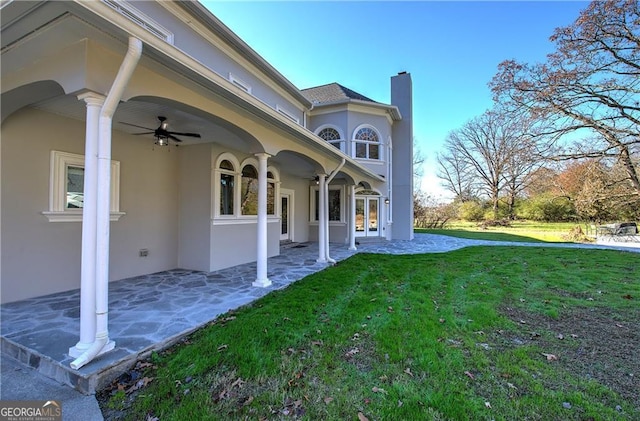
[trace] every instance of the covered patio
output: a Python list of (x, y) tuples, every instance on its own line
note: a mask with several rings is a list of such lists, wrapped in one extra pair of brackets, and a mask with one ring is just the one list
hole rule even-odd
[[(268, 260), (268, 275), (273, 284), (265, 288), (252, 287), (256, 271), (255, 262), (213, 272), (206, 272), (176, 269), (117, 281), (109, 283), (109, 335), (115, 342), (115, 349), (98, 357), (90, 363), (78, 370), (71, 369), (69, 365), (73, 358), (68, 355), (69, 345), (77, 341), (80, 321), (80, 290), (73, 290), (24, 300), (2, 305), (1, 310), (2, 325), (1, 330), (2, 353), (32, 367), (46, 376), (90, 394), (118, 376), (139, 358), (165, 348), (224, 313), (250, 303), (274, 290), (282, 289), (292, 283), (327, 267), (326, 263), (317, 262), (318, 243), (290, 243), (282, 246), (281, 254)], [(342, 260), (356, 253), (346, 245), (332, 245), (331, 254), (336, 261)]]

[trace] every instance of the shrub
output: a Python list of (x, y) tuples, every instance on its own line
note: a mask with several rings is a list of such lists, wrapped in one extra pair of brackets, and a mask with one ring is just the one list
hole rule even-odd
[(525, 219), (548, 222), (553, 222), (566, 221), (574, 219), (576, 215), (574, 204), (567, 197), (555, 197), (549, 194), (542, 194), (526, 200), (521, 203), (519, 209), (519, 215)]
[(471, 221), (475, 222), (483, 220), (484, 216), (485, 210), (481, 203), (474, 201), (468, 201), (463, 203), (459, 206), (458, 213), (459, 218), (467, 221)]

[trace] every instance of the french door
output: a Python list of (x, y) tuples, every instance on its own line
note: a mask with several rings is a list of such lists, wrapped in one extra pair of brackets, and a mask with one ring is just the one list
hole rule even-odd
[(293, 240), (292, 235), (292, 229), (291, 225), (293, 209), (292, 196), (293, 198), (293, 192), (288, 192), (286, 193), (281, 193), (280, 197), (281, 227), (281, 231), (280, 240), (282, 241)]
[(365, 236), (370, 237), (379, 236), (379, 197), (357, 197), (355, 201), (356, 203), (356, 214), (355, 218), (356, 230), (356, 236), (361, 237)]

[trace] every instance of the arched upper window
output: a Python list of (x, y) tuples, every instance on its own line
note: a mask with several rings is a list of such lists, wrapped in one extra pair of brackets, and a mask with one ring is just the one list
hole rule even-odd
[(341, 135), (339, 131), (332, 127), (325, 127), (318, 132), (318, 136), (331, 144), (340, 150), (344, 150), (344, 140)]
[(360, 128), (355, 132), (354, 139), (354, 154), (355, 158), (368, 159), (376, 160), (380, 159), (380, 138), (377, 132), (373, 127), (365, 126)]

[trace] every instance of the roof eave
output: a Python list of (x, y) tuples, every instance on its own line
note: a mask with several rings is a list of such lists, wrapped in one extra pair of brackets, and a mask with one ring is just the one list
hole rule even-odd
[(338, 100), (320, 103), (313, 103), (314, 108), (326, 107), (330, 106), (345, 105), (353, 104), (372, 107), (387, 110), (394, 121), (398, 121), (402, 120), (402, 116), (397, 106), (380, 103), (354, 99), (342, 99)]

